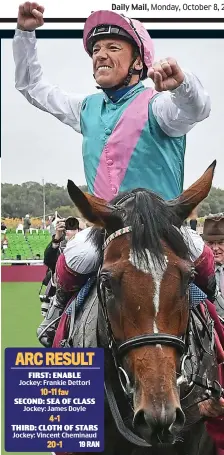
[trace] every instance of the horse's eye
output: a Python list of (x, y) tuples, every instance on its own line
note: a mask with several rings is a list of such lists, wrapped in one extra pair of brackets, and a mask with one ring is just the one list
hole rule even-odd
[(107, 291), (111, 291), (111, 284), (109, 276), (105, 274), (106, 275), (102, 275), (101, 277), (101, 281), (103, 285), (103, 286)]

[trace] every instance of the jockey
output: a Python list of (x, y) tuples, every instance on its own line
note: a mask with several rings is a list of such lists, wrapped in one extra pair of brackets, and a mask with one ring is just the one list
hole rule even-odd
[[(165, 200), (177, 197), (183, 191), (184, 162), (186, 135), (195, 125), (208, 117), (210, 113), (210, 99), (197, 77), (189, 71), (183, 71), (173, 58), (165, 58), (154, 64), (154, 48), (152, 40), (143, 25), (138, 20), (131, 20), (111, 11), (97, 11), (90, 15), (85, 24), (83, 41), (85, 50), (92, 59), (94, 77), (100, 89), (99, 93), (88, 96), (69, 94), (48, 83), (44, 77), (37, 55), (37, 45), (34, 29), (43, 24), (43, 7), (37, 6), (33, 9), (34, 3), (27, 2), (19, 7), (18, 25), (13, 42), (13, 48), (15, 64), (15, 81), (17, 90), (33, 105), (42, 110), (51, 114), (83, 135), (83, 154), (85, 174), (89, 193), (110, 201), (120, 192), (140, 187), (149, 189), (162, 196)], [(142, 82), (148, 77), (153, 80), (156, 90), (145, 87)]]
[[(140, 187), (152, 190), (167, 200), (178, 197), (183, 190), (184, 162), (186, 135), (195, 125), (208, 117), (210, 113), (210, 98), (197, 77), (191, 72), (183, 70), (173, 58), (166, 58), (154, 63), (154, 46), (149, 34), (139, 21), (125, 17), (111, 11), (97, 11), (91, 14), (85, 23), (83, 39), (84, 48), (92, 60), (94, 77), (100, 93), (87, 96), (66, 93), (59, 88), (48, 83), (44, 77), (37, 55), (37, 44), (34, 30), (43, 25), (44, 8), (36, 3), (27, 2), (19, 6), (18, 23), (13, 42), (16, 88), (31, 104), (55, 117), (83, 135), (83, 157), (85, 174), (89, 193), (109, 201), (113, 199), (118, 193)], [(90, 276), (98, 267), (98, 254), (88, 239), (89, 228), (80, 233), (72, 240), (59, 259), (56, 269), (56, 276), (60, 291), (70, 290), (81, 286), (82, 278)], [(210, 251), (198, 235), (188, 229), (188, 236), (191, 241), (194, 260), (198, 268), (203, 270), (204, 285), (208, 285), (208, 276), (213, 274)], [(59, 318), (68, 301), (64, 296), (54, 309)], [(149, 77), (154, 83), (155, 89), (145, 87), (142, 82)]]

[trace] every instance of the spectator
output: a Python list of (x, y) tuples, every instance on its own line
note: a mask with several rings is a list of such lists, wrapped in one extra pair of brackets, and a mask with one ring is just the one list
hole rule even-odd
[(57, 221), (56, 226), (55, 234), (52, 236), (52, 240), (45, 250), (44, 255), (44, 263), (54, 274), (57, 260), (60, 254), (63, 250), (67, 242), (73, 238), (79, 230), (79, 223), (77, 219), (72, 217), (66, 219), (61, 219)]
[(5, 254), (6, 251), (8, 247), (8, 240), (5, 234), (3, 238), (1, 241), (1, 249), (3, 254)]
[(192, 230), (197, 231), (197, 206), (191, 213), (189, 217), (189, 223)]
[(190, 226), (192, 230), (197, 231), (197, 219), (190, 219)]
[(29, 214), (27, 214), (24, 219), (23, 230), (24, 228), (24, 234), (26, 235), (29, 231), (31, 224), (31, 223), (30, 219)]
[(202, 237), (206, 242), (208, 246), (212, 249), (214, 256), (215, 266), (216, 282), (217, 286), (216, 291), (216, 298), (215, 302), (218, 314), (224, 321), (224, 213), (219, 214), (209, 215), (206, 219), (204, 224), (204, 228)]
[(1, 223), (1, 232), (4, 233), (6, 232), (7, 228), (7, 227), (4, 222), (3, 220)]

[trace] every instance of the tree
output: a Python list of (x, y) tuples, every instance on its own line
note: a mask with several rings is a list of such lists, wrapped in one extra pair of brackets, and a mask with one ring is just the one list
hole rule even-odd
[(211, 213), (215, 214), (216, 213), (224, 212), (224, 190), (223, 190), (219, 188), (212, 187), (210, 192), (208, 196), (200, 205), (198, 211), (198, 215), (199, 217), (208, 215)]
[[(43, 218), (43, 187), (40, 183), (29, 181), (20, 185), (7, 183), (2, 184), (2, 217), (17, 218), (23, 218), (28, 212), (30, 216)], [(66, 188), (52, 183), (46, 183), (45, 190), (46, 214), (53, 214), (57, 209), (61, 216), (77, 216), (78, 213), (69, 196)], [(202, 202), (198, 208), (198, 216), (200, 217), (208, 215), (210, 213), (224, 212), (224, 190), (219, 188), (212, 187), (208, 197)], [(84, 185), (80, 186), (81, 191), (87, 192), (87, 187)]]
[[(36, 182), (29, 181), (20, 185), (16, 184), (15, 185), (7, 183), (2, 184), (2, 217), (17, 218), (23, 218), (27, 213), (31, 216), (43, 218), (43, 186)], [(66, 207), (65, 211), (70, 212), (67, 207), (70, 207), (74, 216), (75, 208), (67, 192), (67, 188), (58, 186), (58, 185), (50, 183), (46, 183), (45, 188), (45, 213), (50, 214), (55, 212), (59, 208)], [(83, 191), (87, 191), (87, 187), (85, 186), (80, 187)]]
[(208, 202), (204, 201), (200, 204), (198, 211), (198, 215), (199, 217), (203, 217), (209, 214), (210, 212), (210, 206)]

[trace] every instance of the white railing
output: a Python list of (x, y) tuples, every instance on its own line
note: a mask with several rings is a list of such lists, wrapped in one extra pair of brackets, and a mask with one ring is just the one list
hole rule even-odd
[(43, 265), (43, 260), (37, 260), (29, 259), (25, 260), (11, 259), (13, 260), (8, 259), (5, 259), (1, 260), (1, 265), (6, 264), (19, 264), (36, 265)]

